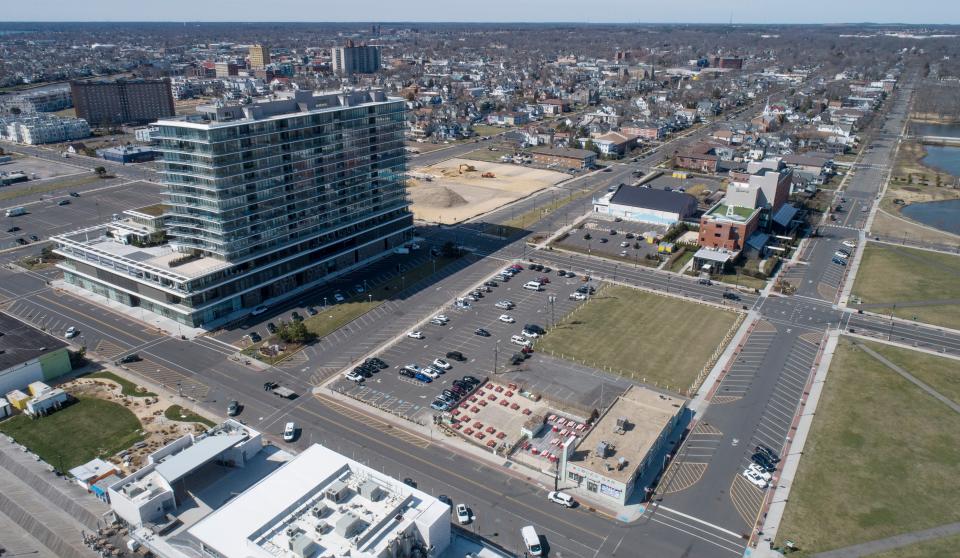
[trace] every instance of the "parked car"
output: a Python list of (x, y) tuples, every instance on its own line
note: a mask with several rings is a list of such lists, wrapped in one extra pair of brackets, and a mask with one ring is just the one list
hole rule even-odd
[(741, 472), (741, 475), (744, 477), (750, 482), (759, 488), (764, 489), (768, 486), (768, 482), (762, 477), (754, 471), (748, 468)]
[(412, 372), (415, 374), (420, 372), (423, 368), (416, 364), (408, 364), (403, 367), (403, 368)]
[(293, 311), (291, 315), (292, 321), (297, 322), (302, 322), (304, 319), (297, 311)]
[(307, 306), (306, 310), (309, 315), (313, 316), (318, 314), (318, 312), (315, 307), (311, 306)]
[(602, 237), (599, 239), (600, 243), (607, 243), (608, 241), (609, 240), (605, 237)]
[(418, 380), (424, 383), (431, 383), (433, 379), (422, 371), (414, 375), (416, 380)]
[(274, 334), (276, 333), (278, 328), (276, 326), (273, 322), (268, 322), (266, 326), (267, 329), (270, 334)]
[(255, 331), (251, 331), (248, 335), (249, 338), (252, 343), (257, 343), (261, 341), (262, 341), (262, 337)]
[(483, 337), (490, 337), (490, 332), (482, 328), (479, 328), (474, 331), (475, 335), (477, 335)]
[(471, 517), (468, 509), (466, 505), (461, 503), (456, 506), (456, 514), (457, 520), (460, 525), (466, 525), (471, 521)]
[(756, 446), (755, 453), (760, 453), (766, 456), (771, 462), (776, 463), (780, 462), (780, 457), (772, 449), (767, 446), (761, 444)]
[(19, 231), (22, 229), (18, 226), (14, 226), (9, 228), (8, 228), (6, 232), (10, 233)]
[(489, 281), (486, 281), (484, 284), (485, 286), (490, 287), (497, 287), (500, 285), (495, 281), (491, 281), (493, 280)]
[(64, 334), (65, 339), (70, 339), (77, 336), (80, 332), (73, 326), (69, 326), (71, 327), (68, 327)]
[(584, 293), (574, 292), (569, 295), (570, 300), (582, 301), (587, 299), (587, 297)]
[(461, 362), (465, 361), (466, 359), (463, 354), (459, 351), (448, 351), (445, 356), (448, 358)]
[(346, 379), (359, 383), (364, 381), (364, 376), (354, 371), (350, 371), (345, 374)]
[(545, 329), (535, 324), (525, 324), (524, 329), (528, 331), (533, 332), (540, 335), (544, 335), (546, 333)]
[(534, 331), (526, 329), (523, 329), (521, 333), (523, 336), (529, 339), (534, 339), (539, 338), (540, 334)]
[(500, 300), (494, 306), (500, 309), (509, 310), (515, 306), (513, 302), (509, 300)]
[(845, 260), (849, 258), (849, 253), (842, 250), (839, 250), (835, 251), (834, 256)]
[(515, 323), (516, 320), (511, 316), (506, 314), (501, 314), (498, 319), (500, 322), (507, 323)]
[(297, 425), (293, 422), (287, 422), (283, 431), (282, 437), (285, 442), (291, 442), (295, 440), (297, 431)]
[(562, 277), (566, 276), (567, 271), (561, 269), (557, 271), (558, 276)]
[(432, 363), (432, 365), (443, 370), (448, 370), (452, 368), (451, 364), (444, 360), (436, 357)]
[(65, 206), (70, 204), (70, 200), (64, 199), (62, 200), (61, 200), (56, 204), (59, 206)]
[(71, 197), (78, 198), (80, 197), (80, 194), (76, 192), (70, 192), (69, 194)]
[(398, 369), (398, 374), (409, 378), (415, 378), (416, 374), (416, 373), (408, 369), (404, 368), (399, 370)]
[(447, 402), (440, 399), (435, 399), (430, 405), (431, 408), (438, 411), (444, 411), (449, 410), (450, 406)]
[(418, 331), (412, 331), (407, 334), (407, 337), (415, 339), (424, 339), (425, 337), (423, 333), (421, 331), (417, 330)]
[(839, 257), (835, 256), (832, 258), (832, 262), (839, 265), (844, 266), (848, 265), (846, 259)]
[(355, 285), (354, 289), (356, 293), (361, 294), (365, 292), (365, 288), (360, 284), (356, 284), (358, 285)]
[(847, 248), (852, 249), (856, 247), (856, 242), (848, 239), (849, 240), (844, 240), (842, 243), (843, 246)]
[(240, 411), (240, 406), (239, 402), (235, 400), (231, 400), (228, 404), (227, 408), (227, 412), (228, 416), (237, 416)]
[(530, 346), (531, 342), (527, 339), (522, 336), (518, 335), (513, 335), (510, 340), (513, 344), (524, 346)]
[(574, 507), (576, 505), (576, 501), (568, 494), (561, 492), (552, 491), (548, 493), (547, 499), (553, 502), (564, 506), (570, 508)]
[(264, 305), (259, 305), (252, 310), (251, 313), (252, 316), (257, 316), (264, 313), (269, 309), (268, 305), (262, 304)]
[(421, 374), (431, 379), (436, 379), (440, 376), (439, 372), (431, 367), (423, 368), (419, 374)]
[(462, 378), (463, 380), (472, 384), (475, 386), (480, 384), (480, 380), (477, 378), (471, 375), (467, 375)]
[(776, 464), (771, 461), (764, 453), (760, 452), (755, 452), (751, 457), (751, 461), (765, 471), (772, 471), (776, 469)]

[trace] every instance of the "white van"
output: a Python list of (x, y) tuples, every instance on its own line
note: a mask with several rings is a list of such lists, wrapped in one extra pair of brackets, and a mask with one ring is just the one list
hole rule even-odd
[(6, 217), (11, 217), (23, 215), (27, 213), (25, 207), (16, 207), (7, 209), (5, 213)]
[(532, 556), (540, 556), (542, 553), (542, 548), (539, 536), (533, 526), (528, 525), (521, 529), (521, 534), (528, 553)]
[(531, 342), (526, 338), (519, 335), (513, 335), (511, 338), (511, 343), (518, 345), (527, 347), (531, 346)]
[(542, 290), (542, 283), (535, 281), (529, 281), (523, 285), (523, 289), (538, 291)]

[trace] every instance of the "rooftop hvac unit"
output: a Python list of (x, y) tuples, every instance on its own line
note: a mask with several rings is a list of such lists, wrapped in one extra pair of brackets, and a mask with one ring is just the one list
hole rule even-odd
[(625, 457), (620, 457), (618, 460), (617, 469), (618, 471), (623, 470), (626, 466), (627, 465), (627, 461)]
[(600, 441), (595, 451), (596, 456), (602, 459), (606, 457), (607, 455), (609, 444), (605, 441)]

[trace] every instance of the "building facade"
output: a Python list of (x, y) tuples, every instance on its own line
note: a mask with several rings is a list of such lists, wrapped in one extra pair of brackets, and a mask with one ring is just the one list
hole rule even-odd
[(535, 148), (530, 151), (534, 162), (542, 165), (551, 166), (557, 166), (563, 168), (586, 169), (595, 166), (597, 155), (595, 152), (581, 149), (565, 148)]
[(262, 69), (271, 62), (271, 54), (268, 46), (260, 44), (254, 44), (249, 49), (249, 65), (250, 69)]
[(31, 145), (65, 142), (89, 137), (91, 133), (88, 123), (84, 119), (62, 117), (46, 114), (31, 114), (33, 115), (4, 118), (0, 117), (0, 139)]
[(79, 81), (71, 82), (71, 91), (77, 115), (94, 127), (117, 126), (121, 124), (144, 124), (160, 119), (175, 116), (175, 110), (170, 79), (149, 79), (105, 81)]
[(405, 189), (404, 102), (378, 90), (316, 94), (303, 90), (251, 104), (199, 107), (204, 121), (160, 120), (155, 138), (163, 159), (161, 170), (166, 190), (162, 227), (167, 242), (154, 246), (134, 246), (118, 222), (53, 237), (58, 252), (67, 258), (60, 266), (68, 283), (131, 306), (138, 306), (190, 326), (211, 326), (242, 315), (250, 308), (289, 296), (378, 259), (412, 238), (413, 224)]
[(334, 47), (332, 51), (332, 63), (334, 72), (340, 75), (349, 76), (358, 73), (362, 74), (375, 73), (381, 68), (381, 52), (379, 46), (355, 46), (349, 44), (345, 46)]

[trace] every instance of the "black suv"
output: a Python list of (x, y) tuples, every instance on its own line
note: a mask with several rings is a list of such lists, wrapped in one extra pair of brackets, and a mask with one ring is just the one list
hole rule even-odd
[(280, 386), (277, 382), (269, 381), (268, 381), (263, 384), (264, 391), (270, 391)]
[(543, 336), (546, 332), (543, 328), (535, 324), (526, 324), (523, 329)]
[(492, 281), (488, 281), (484, 282), (484, 285), (488, 287), (497, 287), (500, 285), (496, 282), (491, 280)]
[(491, 334), (486, 330), (482, 328), (477, 328), (474, 333), (479, 336), (484, 337), (490, 337)]
[(293, 321), (296, 322), (300, 322), (304, 319), (298, 312), (294, 311), (291, 315)]
[(405, 368), (402, 368), (398, 370), (399, 374), (410, 378), (414, 378), (416, 375), (415, 373)]
[(764, 452), (755, 452), (751, 457), (752, 461), (763, 469), (768, 472), (773, 472), (776, 468), (776, 464), (771, 461)]
[(466, 359), (462, 353), (458, 351), (448, 351), (445, 356), (450, 359), (462, 362), (466, 360)]
[(778, 463), (780, 461), (780, 457), (773, 450), (767, 446), (763, 445), (758, 445), (755, 449), (755, 453), (764, 454), (767, 458), (769, 460), (774, 463)]
[(272, 322), (268, 322), (266, 326), (267, 329), (270, 334), (274, 334), (277, 332), (277, 328), (275, 324)]
[(523, 363), (525, 359), (523, 354), (521, 353), (514, 353), (510, 361), (511, 365), (516, 366)]
[(471, 384), (476, 385), (480, 384), (480, 380), (470, 375), (467, 375), (463, 377), (463, 381), (465, 381)]
[(741, 298), (740, 297), (737, 293), (729, 291), (727, 291), (722, 294), (722, 298), (732, 300), (738, 300)]
[(138, 354), (134, 353), (123, 357), (117, 360), (117, 364), (125, 364), (129, 363), (138, 362), (142, 359)]

